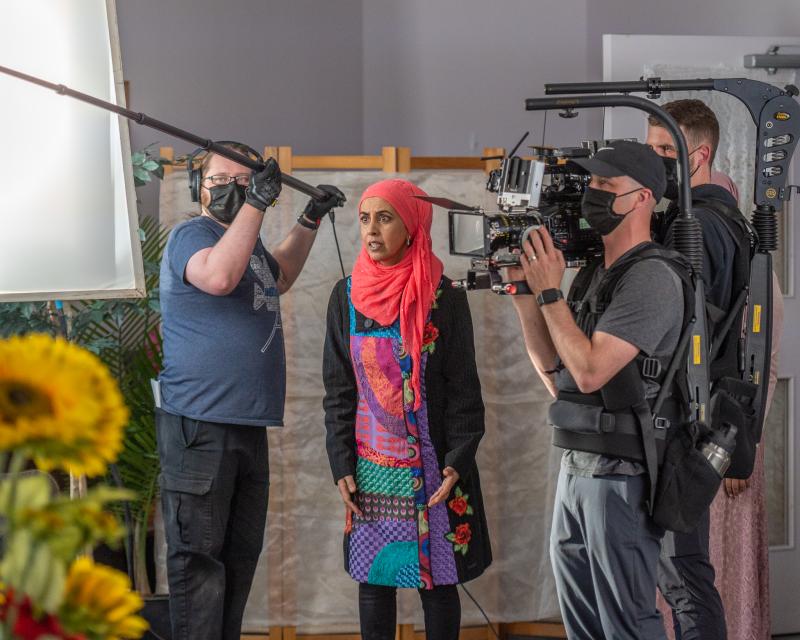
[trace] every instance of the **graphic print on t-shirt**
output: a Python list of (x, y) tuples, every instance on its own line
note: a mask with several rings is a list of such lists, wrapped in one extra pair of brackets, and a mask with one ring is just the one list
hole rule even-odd
[(269, 336), (266, 342), (261, 349), (261, 353), (265, 353), (274, 339), (277, 331), (281, 329), (277, 285), (265, 256), (251, 255), (250, 260), (250, 266), (261, 284), (254, 283), (253, 311), (257, 311), (266, 305), (266, 311), (275, 313), (275, 321)]
[(267, 306), (267, 311), (276, 312), (279, 310), (279, 303), (277, 295), (277, 285), (265, 257), (256, 255), (250, 255), (250, 266), (259, 281), (261, 281), (262, 287), (254, 282), (254, 294), (253, 309), (257, 312), (265, 303)]

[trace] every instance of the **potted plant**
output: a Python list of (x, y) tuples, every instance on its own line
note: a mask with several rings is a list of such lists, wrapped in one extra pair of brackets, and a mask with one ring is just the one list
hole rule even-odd
[(113, 640), (142, 637), (148, 623), (137, 614), (143, 604), (141, 596), (132, 589), (127, 575), (81, 555), (99, 542), (114, 543), (124, 535), (124, 528), (107, 507), (112, 502), (130, 499), (130, 493), (97, 483), (85, 496), (75, 499), (52, 495), (50, 482), (44, 474), (22, 475), (22, 468), (29, 459), (43, 472), (55, 470), (91, 477), (102, 476), (121, 450), (128, 410), (116, 382), (98, 357), (70, 342), (40, 333), (0, 340), (0, 459), (8, 472), (0, 481), (0, 534), (4, 543), (0, 556), (0, 637), (4, 640)]
[[(131, 574), (137, 591), (145, 595), (151, 594), (146, 559), (147, 536), (157, 489), (159, 466), (156, 443), (153, 403), (150, 381), (161, 367), (160, 317), (158, 299), (158, 278), (160, 259), (168, 234), (152, 217), (142, 216), (140, 220), (140, 234), (147, 292), (147, 298), (86, 301), (72, 303), (66, 338), (97, 355), (118, 383), (130, 414), (124, 432), (124, 445), (113, 469), (117, 477), (108, 480), (118, 481), (132, 492), (128, 507), (131, 531), (126, 541)], [(52, 302), (0, 303), (0, 337), (38, 332), (54, 335), (64, 332), (54, 317)], [(131, 154), (135, 186), (142, 186), (154, 178), (163, 179), (165, 161), (152, 157), (151, 146)], [(121, 517), (125, 508), (118, 504), (115, 509)]]

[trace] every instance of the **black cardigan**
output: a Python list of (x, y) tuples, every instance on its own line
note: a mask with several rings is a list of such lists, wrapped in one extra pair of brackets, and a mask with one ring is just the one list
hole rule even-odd
[[(451, 465), (461, 476), (456, 486), (468, 496), (475, 513), (469, 518), (472, 534), (468, 554), (455, 553), (460, 581), (465, 581), (478, 576), (491, 562), (491, 552), (475, 457), (478, 445), (485, 431), (483, 402), (475, 358), (472, 322), (466, 293), (452, 289), (450, 279), (443, 277), (437, 307), (431, 310), (431, 322), (439, 331), (434, 352), (428, 355), (425, 378), (429, 431), (440, 469)], [(327, 329), (323, 358), (323, 375), (326, 394), (324, 400), (327, 451), (334, 482), (348, 475), (355, 476), (356, 460), (355, 423), (358, 395), (356, 379), (350, 355), (350, 322), (346, 280), (340, 280), (333, 289), (327, 311)], [(355, 318), (357, 330), (374, 329), (380, 328), (379, 324), (356, 311)], [(467, 520), (459, 518), (448, 508), (452, 530)]]
[[(451, 288), (449, 279), (442, 280), (442, 293), (438, 300), (438, 308), (431, 310), (431, 321), (439, 330), (435, 351), (428, 356), (425, 378), (430, 435), (439, 460), (440, 468), (451, 465), (464, 479), (474, 470), (476, 449), (484, 433), (484, 408), (476, 364), (471, 316), (465, 293)], [(331, 295), (327, 313), (327, 328), (323, 360), (323, 375), (326, 394), (323, 403), (327, 433), (327, 448), (334, 480), (355, 474), (355, 420), (357, 404), (357, 386), (350, 354), (349, 308), (345, 280), (339, 280)], [(363, 331), (366, 318), (356, 310), (356, 328)], [(370, 320), (372, 330), (381, 327), (376, 321)]]

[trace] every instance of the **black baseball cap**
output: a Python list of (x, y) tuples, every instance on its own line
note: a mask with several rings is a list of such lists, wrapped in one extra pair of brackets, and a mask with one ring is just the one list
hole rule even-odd
[(621, 140), (611, 142), (606, 146), (599, 149), (591, 158), (581, 159), (572, 159), (575, 163), (594, 174), (603, 177), (610, 177), (628, 176), (643, 186), (651, 190), (656, 201), (663, 197), (667, 183), (664, 163), (661, 157), (649, 146), (638, 142)]

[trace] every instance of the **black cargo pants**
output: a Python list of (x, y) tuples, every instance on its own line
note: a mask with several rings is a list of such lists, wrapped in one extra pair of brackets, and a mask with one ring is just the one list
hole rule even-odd
[(160, 478), (161, 494), (167, 544), (167, 566), (170, 595), (170, 614), (173, 640), (239, 640), (243, 614), (263, 542), (269, 489), (266, 428), (199, 421), (175, 415), (156, 409), (158, 448), (162, 471)]

